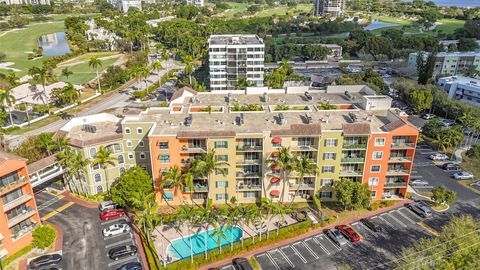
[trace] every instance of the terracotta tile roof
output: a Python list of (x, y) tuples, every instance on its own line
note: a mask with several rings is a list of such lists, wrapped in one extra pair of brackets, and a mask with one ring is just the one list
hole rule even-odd
[(383, 130), (388, 132), (391, 131), (392, 131), (401, 127), (405, 125), (406, 124), (403, 120), (399, 119), (399, 120), (394, 121), (387, 124), (380, 128)]
[(56, 163), (57, 161), (57, 159), (55, 155), (52, 155), (45, 158), (39, 160), (28, 165), (27, 164), (28, 171), (29, 173), (33, 173), (45, 168)]
[(273, 130), (272, 129), (271, 136), (289, 136), (308, 135), (320, 135), (321, 133), (321, 125), (319, 124), (292, 124), (289, 129)]
[(343, 131), (344, 135), (367, 135), (371, 133), (371, 128), (369, 123), (346, 123), (348, 124), (343, 124)]
[(195, 95), (197, 94), (197, 91), (196, 91), (189, 87), (185, 86), (186, 87), (183, 87), (174, 92), (174, 93), (171, 98), (170, 101), (172, 101), (182, 96), (185, 91), (189, 92)]
[(237, 133), (233, 131), (188, 131), (182, 130), (184, 131), (179, 131), (177, 134), (177, 138), (197, 138), (216, 137), (234, 137)]

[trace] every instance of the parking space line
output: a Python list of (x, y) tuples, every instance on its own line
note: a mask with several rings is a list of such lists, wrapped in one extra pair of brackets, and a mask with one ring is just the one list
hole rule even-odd
[(116, 235), (105, 237), (104, 236), (104, 240), (114, 239), (115, 238), (119, 236), (124, 236), (128, 234), (129, 234), (131, 239), (133, 236), (131, 232), (121, 232), (121, 233)]
[(385, 222), (389, 227), (394, 228), (395, 228), (390, 222), (383, 218), (383, 215), (387, 214), (385, 213), (381, 214), (378, 218)]
[(40, 211), (50, 206), (61, 199), (65, 197), (63, 194), (59, 194), (59, 195), (45, 202), (37, 207), (37, 210)]
[(307, 261), (294, 246), (295, 245), (290, 245), (290, 246), (301, 260), (305, 263), (307, 263)]
[(304, 242), (307, 240), (312, 238), (309, 238), (302, 241), (302, 242), (306, 249), (317, 259), (319, 259), (319, 256), (308, 246), (309, 245)]
[(369, 235), (372, 235), (376, 238), (380, 237), (374, 232), (367, 227), (362, 223), (359, 223), (359, 226), (363, 228), (366, 232), (367, 231)]
[(114, 243), (110, 244), (105, 246), (106, 249), (122, 244), (130, 242), (132, 242), (132, 239), (130, 238), (128, 239), (127, 239)]
[(299, 245), (303, 245), (310, 253), (315, 259), (318, 259), (319, 258), (316, 253), (315, 253), (310, 249), (309, 248), (309, 247), (305, 245), (306, 244), (302, 242), (304, 241), (300, 242), (297, 242), (292, 245), (292, 246)]
[(316, 239), (315, 238), (315, 237), (319, 237), (320, 238), (319, 236), (316, 236), (313, 238), (314, 240), (322, 249), (327, 255), (330, 255), (330, 252)]
[(290, 260), (284, 253), (281, 249), (277, 249), (277, 250), (281, 255), (288, 263), (291, 267), (295, 268), (295, 266)]
[(267, 251), (265, 254), (267, 257), (272, 263), (276, 268), (278, 270), (280, 270), (280, 268), (275, 261)]
[(121, 264), (132, 261), (138, 262), (138, 260), (137, 255), (133, 255), (135, 256), (131, 256), (121, 260), (118, 260), (114, 262), (108, 264), (109, 267), (117, 265), (123, 263)]
[[(343, 249), (341, 248), (337, 245), (335, 243), (334, 244), (332, 240), (330, 240), (328, 236), (325, 236), (325, 240), (326, 238), (331, 244), (337, 248), (338, 251), (339, 249), (339, 251)], [(322, 236), (324, 235), (321, 235), (322, 239), (324, 238)]]
[(396, 212), (398, 213), (403, 217), (413, 224), (415, 224), (415, 222), (403, 213), (399, 210), (401, 209), (397, 209)]
[(387, 213), (389, 214), (389, 216), (398, 223), (402, 226), (406, 228), (407, 227), (409, 227), (405, 224), (392, 214), (392, 213), (396, 211), (391, 211)]

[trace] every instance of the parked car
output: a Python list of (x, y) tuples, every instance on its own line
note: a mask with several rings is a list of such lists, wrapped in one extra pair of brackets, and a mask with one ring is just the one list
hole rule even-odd
[(470, 172), (460, 171), (462, 172), (458, 172), (453, 175), (453, 177), (457, 180), (469, 180), (474, 178), (473, 174), (469, 173)]
[(473, 183), (469, 184), (472, 186), (479, 186), (480, 188), (480, 180), (478, 181), (477, 181)]
[(111, 249), (110, 249), (108, 253), (109, 257), (113, 260), (117, 260), (121, 258), (129, 256), (133, 256), (137, 254), (137, 247), (133, 245), (126, 245), (122, 246), (118, 246)]
[(456, 124), (454, 123), (457, 121), (453, 120), (447, 119), (443, 119), (442, 118), (441, 123), (443, 126), (449, 128), (447, 127), (451, 127)]
[(448, 156), (444, 154), (440, 153), (436, 153), (431, 155), (428, 157), (432, 160), (436, 161), (440, 161), (447, 160), (448, 158)]
[(246, 258), (236, 258), (232, 260), (233, 267), (237, 270), (253, 270), (253, 268), (252, 266)]
[(373, 232), (379, 232), (383, 231), (382, 227), (381, 227), (377, 224), (370, 220), (368, 219), (364, 218), (360, 220), (360, 222)]
[(127, 263), (123, 265), (119, 268), (116, 269), (118, 270), (142, 270), (142, 267), (140, 263), (136, 262), (129, 262), (131, 263)]
[(106, 220), (107, 220), (118, 217), (126, 215), (125, 214), (125, 212), (121, 209), (112, 209), (104, 211), (99, 214), (100, 219), (105, 221)]
[(434, 119), (436, 116), (433, 114), (425, 114), (421, 117), (426, 120)]
[(421, 179), (416, 179), (411, 181), (410, 180), (410, 185), (413, 186), (428, 186), (429, 184), (430, 183), (426, 181)]
[(335, 228), (329, 229), (326, 233), (327, 236), (338, 245), (341, 246), (345, 245), (349, 242), (347, 240), (339, 230)]
[(450, 162), (449, 162), (442, 164), (441, 168), (444, 170), (449, 171), (456, 171), (461, 170), (461, 168), (458, 164)]
[(412, 203), (406, 204), (405, 207), (411, 210), (420, 216), (424, 218), (430, 217), (432, 214), (431, 210), (426, 206), (420, 203), (414, 202)]
[(102, 212), (107, 210), (120, 208), (119, 204), (112, 201), (104, 201), (100, 203), (98, 208), (100, 209), (98, 210)]
[(390, 190), (386, 190), (388, 191), (384, 191), (382, 195), (382, 198), (388, 199), (392, 198), (393, 195), (392, 194)]
[(291, 215), (292, 218), (299, 222), (305, 221), (308, 218), (306, 214), (301, 212), (293, 212)]
[(128, 232), (130, 231), (130, 227), (126, 224), (122, 224), (118, 223), (120, 224), (114, 224), (110, 226), (107, 228), (103, 229), (103, 234), (105, 237), (114, 236), (119, 234)]
[(29, 263), (29, 268), (32, 269), (39, 269), (57, 264), (62, 260), (62, 255), (58, 254), (46, 254), (48, 255), (43, 255), (31, 260)]
[(350, 226), (342, 225), (338, 225), (340, 226), (336, 226), (336, 227), (346, 238), (352, 242), (359, 242), (361, 239), (357, 232), (351, 227)]

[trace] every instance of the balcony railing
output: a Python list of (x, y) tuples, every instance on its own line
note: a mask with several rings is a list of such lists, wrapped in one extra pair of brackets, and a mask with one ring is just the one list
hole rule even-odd
[(19, 178), (12, 182), (7, 185), (3, 186), (4, 185), (0, 186), (0, 193), (5, 193), (12, 190), (16, 188), (18, 184), (26, 183), (27, 179), (25, 176), (19, 176)]
[(254, 165), (262, 163), (260, 159), (251, 160), (247, 160), (243, 159), (241, 160), (237, 160), (236, 163), (238, 165)]
[(317, 151), (318, 149), (319, 148), (315, 145), (294, 145), (290, 146), (290, 149), (294, 151)]
[(33, 197), (27, 194), (23, 194), (23, 195), (3, 205), (3, 209), (5, 212), (10, 210), (16, 207), (17, 206), (22, 204), (28, 201)]
[(403, 175), (411, 173), (408, 171), (410, 170), (402, 169), (389, 169), (387, 172), (387, 174), (392, 175)]
[(365, 149), (367, 148), (367, 144), (359, 143), (356, 143), (352, 144), (343, 144), (343, 148), (346, 149)]
[(340, 175), (345, 176), (361, 176), (363, 175), (363, 171), (359, 170), (341, 170), (340, 173)]
[[(193, 190), (195, 192), (204, 192), (208, 191), (208, 186), (206, 185), (194, 185)], [(188, 187), (184, 187), (184, 192), (191, 192), (190, 188)]]
[(341, 159), (341, 162), (346, 163), (362, 163), (366, 160), (365, 159), (364, 157), (345, 157)]
[(248, 177), (259, 177), (261, 176), (260, 172), (236, 172), (236, 176), (237, 178)]
[(394, 142), (391, 144), (391, 148), (413, 148), (415, 147), (415, 143), (403, 142)]
[(180, 152), (183, 153), (206, 153), (207, 151), (207, 147), (195, 146), (187, 146), (189, 147), (184, 147), (180, 148)]
[(237, 190), (244, 191), (257, 191), (262, 189), (261, 185), (257, 185), (249, 184), (247, 185), (239, 185), (237, 186)]
[(262, 151), (263, 147), (260, 145), (237, 145), (236, 148), (237, 151), (247, 151), (245, 152), (252, 151)]
[(310, 184), (303, 183), (305, 184), (290, 184), (290, 189), (295, 189), (293, 190), (298, 189), (302, 190), (305, 189), (313, 189), (315, 188), (315, 184), (313, 183), (308, 183)]
[(8, 218), (8, 226), (9, 228), (14, 226), (15, 225), (28, 218), (35, 214), (36, 211), (30, 207), (27, 206), (22, 212), (14, 217), (10, 218)]
[(15, 241), (16, 240), (20, 238), (25, 235), (34, 230), (37, 224), (38, 223), (32, 222), (32, 224), (23, 227), (19, 230), (14, 232), (12, 232), (12, 237)]
[(406, 182), (400, 181), (402, 182), (385, 182), (384, 187), (403, 187), (407, 186)]
[(390, 156), (389, 161), (402, 162), (410, 162), (414, 159), (411, 157), (404, 156), (400, 156), (398, 157), (391, 157)]

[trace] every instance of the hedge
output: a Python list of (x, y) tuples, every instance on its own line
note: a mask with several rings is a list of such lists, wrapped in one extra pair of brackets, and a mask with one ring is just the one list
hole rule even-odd
[(31, 251), (34, 247), (32, 244), (30, 244), (21, 249), (15, 253), (8, 257), (4, 260), (0, 262), (0, 264), (4, 267), (5, 267), (9, 264), (15, 260)]
[(55, 241), (56, 237), (56, 231), (52, 226), (47, 224), (47, 225), (38, 226), (32, 233), (33, 238), (32, 245), (36, 247), (42, 249), (44, 249), (49, 246)]

